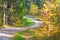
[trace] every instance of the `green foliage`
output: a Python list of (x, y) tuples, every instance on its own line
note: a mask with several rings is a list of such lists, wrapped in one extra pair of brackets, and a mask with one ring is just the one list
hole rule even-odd
[[(14, 2), (17, 4), (15, 6), (14, 8), (13, 7), (12, 8), (10, 7), (10, 8), (7, 8), (7, 12), (6, 15), (7, 15), (7, 23), (8, 25), (16, 25), (16, 26), (20, 26), (20, 24), (22, 24), (23, 22), (22, 20), (23, 20), (23, 18), (25, 14), (25, 8), (24, 8), (24, 3), (23, 0), (17, 0), (18, 2), (15, 2), (16, 0), (13, 0), (13, 3), (12, 0), (11, 1), (9, 1), (12, 4), (12, 6), (14, 6), (14, 4), (13, 4)], [(11, 11), (10, 9), (12, 9)], [(8, 3), (7, 4), (8, 4)], [(8, 5), (7, 5), (8, 6)], [(11, 6), (11, 5), (10, 6)], [(12, 12), (11, 12), (12, 11)]]
[(3, 15), (2, 17), (2, 12), (0, 10), (0, 26), (1, 28), (3, 24), (2, 19)]
[(20, 34), (16, 34), (13, 39), (14, 40), (25, 40), (25, 38), (21, 37), (21, 35)]
[(20, 20), (17, 21), (13, 23), (13, 26), (20, 27), (25, 27), (30, 26), (34, 24), (35, 23), (30, 20), (25, 18), (24, 17), (22, 21), (24, 22), (21, 24)]
[(21, 8), (25, 7), (23, 6), (25, 5), (21, 2), (19, 6)]
[(27, 36), (28, 35), (33, 37), (35, 35), (33, 31), (29, 30), (26, 30), (18, 33), (14, 36), (14, 40), (24, 40), (26, 39), (21, 36)]
[(26, 39), (21, 36), (28, 36), (26, 35), (34, 37), (32, 36), (34, 36), (34, 32), (29, 30), (26, 30), (18, 33), (14, 36), (14, 40), (24, 40)]
[(23, 35), (27, 34), (25, 35), (29, 34), (30, 36), (34, 36), (36, 34), (32, 31), (30, 30), (27, 30), (20, 32), (18, 34)]
[(18, 17), (21, 21), (21, 25), (23, 23), (22, 19), (23, 21), (23, 17), (25, 14), (24, 2), (23, 1), (19, 1), (21, 2), (17, 4), (19, 5), (15, 6), (18, 7), (16, 9), (16, 13), (18, 13)]

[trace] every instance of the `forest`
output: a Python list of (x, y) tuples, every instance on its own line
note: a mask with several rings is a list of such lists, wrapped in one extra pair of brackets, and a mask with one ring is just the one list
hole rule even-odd
[[(9, 40), (13, 39), (11, 40), (60, 40), (60, 0), (0, 0), (0, 29), (4, 31), (6, 30), (6, 34), (10, 35), (11, 36), (12, 35), (14, 37), (8, 38), (8, 37), (5, 39)], [(2, 40), (4, 39), (6, 38), (2, 38)], [(11, 29), (12, 32), (10, 32)], [(1, 31), (0, 33), (2, 33)], [(14, 30), (16, 31), (13, 31)], [(5, 32), (4, 33), (5, 35)]]

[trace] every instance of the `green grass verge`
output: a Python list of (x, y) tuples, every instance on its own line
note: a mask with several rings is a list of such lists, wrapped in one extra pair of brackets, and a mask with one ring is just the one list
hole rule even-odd
[(33, 21), (26, 18), (23, 18), (22, 22), (23, 20), (23, 23), (21, 23), (23, 24), (17, 23), (12, 24), (16, 27), (27, 27), (33, 25), (35, 23)]
[(13, 39), (14, 40), (25, 40), (25, 38), (21, 37), (20, 34), (16, 34)]
[(21, 36), (27, 36), (25, 35), (29, 34), (29, 36), (34, 36), (35, 35), (33, 31), (27, 30), (20, 32), (16, 34), (15, 35), (13, 39), (16, 40), (24, 40), (27, 39)]

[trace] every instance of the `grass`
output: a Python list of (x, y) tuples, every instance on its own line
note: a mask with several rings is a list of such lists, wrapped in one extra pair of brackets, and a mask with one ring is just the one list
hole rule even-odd
[(32, 20), (26, 19), (22, 25), (21, 24), (22, 28), (24, 26), (25, 27), (33, 25), (34, 23)]
[(21, 37), (20, 34), (16, 34), (13, 39), (14, 40), (25, 40), (25, 38)]
[(26, 38), (22, 36), (28, 36), (33, 37), (35, 35), (33, 31), (27, 30), (24, 31), (20, 32), (16, 34), (15, 35), (13, 39), (16, 40), (25, 40)]
[(29, 30), (26, 30), (18, 33), (22, 35), (29, 34), (31, 35), (29, 36), (33, 36), (35, 33), (33, 31)]
[(14, 23), (12, 24), (16, 27), (27, 27), (33, 25), (35, 23), (33, 21), (26, 18), (23, 18), (23, 21), (22, 19), (23, 23), (21, 25), (20, 22), (18, 20), (19, 23)]

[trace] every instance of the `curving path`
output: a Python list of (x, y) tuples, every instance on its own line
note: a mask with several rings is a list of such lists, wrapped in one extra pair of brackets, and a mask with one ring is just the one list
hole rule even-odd
[(13, 35), (17, 32), (27, 30), (31, 28), (36, 28), (40, 27), (43, 23), (42, 21), (38, 21), (32, 18), (30, 18), (27, 16), (24, 17), (27, 18), (33, 21), (35, 24), (31, 26), (27, 27), (19, 28), (15, 27), (7, 28), (0, 29), (0, 40), (12, 40)]

